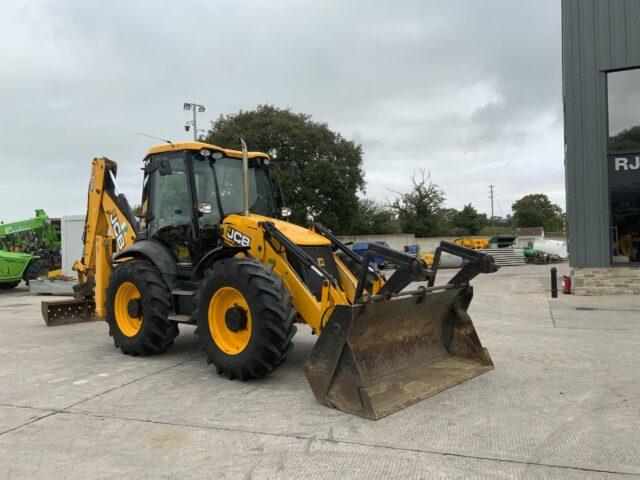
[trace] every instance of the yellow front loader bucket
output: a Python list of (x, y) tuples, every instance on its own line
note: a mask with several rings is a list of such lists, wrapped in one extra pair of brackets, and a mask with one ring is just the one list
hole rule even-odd
[(481, 344), (472, 322), (466, 311), (472, 298), (472, 288), (468, 284), (463, 286), (448, 285), (426, 289), (422, 293), (384, 301), (336, 307), (305, 364), (305, 373), (317, 400), (325, 405), (366, 418), (376, 420), (492, 369), (493, 363), (487, 351)]

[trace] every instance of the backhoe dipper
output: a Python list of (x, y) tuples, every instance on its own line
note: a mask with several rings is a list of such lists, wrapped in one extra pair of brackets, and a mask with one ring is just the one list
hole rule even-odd
[[(43, 314), (48, 324), (95, 316), (105, 319), (116, 346), (127, 355), (159, 354), (170, 348), (179, 333), (178, 323), (194, 324), (207, 361), (229, 379), (249, 380), (262, 377), (274, 371), (290, 352), (297, 323), (307, 324), (318, 338), (303, 368), (316, 399), (322, 404), (375, 420), (494, 368), (488, 352), (483, 348), (466, 311), (473, 296), (469, 281), (478, 274), (497, 271), (489, 256), (444, 241), (435, 254), (445, 251), (468, 259), (466, 265), (446, 285), (434, 286), (437, 264), (427, 270), (419, 259), (372, 243), (362, 256), (347, 248), (331, 231), (317, 223), (306, 229), (278, 218), (266, 154), (248, 151), (243, 140), (241, 152), (199, 142), (174, 143), (152, 147), (145, 158), (140, 225), (116, 185), (116, 163), (105, 158), (94, 158), (89, 188), (83, 258), (74, 264), (79, 276), (75, 301), (43, 302)], [(398, 267), (387, 281), (370, 266), (372, 258), (384, 258)], [(414, 281), (428, 281), (428, 286), (405, 290)]]

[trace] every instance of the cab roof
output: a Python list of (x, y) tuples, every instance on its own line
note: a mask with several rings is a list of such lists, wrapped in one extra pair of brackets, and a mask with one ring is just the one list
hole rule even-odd
[[(242, 152), (237, 150), (227, 149), (214, 145), (201, 142), (176, 142), (170, 144), (168, 143), (159, 145), (152, 147), (148, 150), (147, 155), (174, 151), (187, 150), (191, 150), (198, 151), (204, 148), (211, 150), (212, 152), (220, 152), (229, 157), (242, 158)], [(261, 157), (268, 158), (267, 154), (260, 152), (248, 152), (248, 157), (250, 158)]]

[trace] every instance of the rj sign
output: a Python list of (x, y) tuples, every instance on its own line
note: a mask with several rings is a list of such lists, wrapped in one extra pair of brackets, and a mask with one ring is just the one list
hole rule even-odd
[(608, 156), (609, 183), (612, 184), (630, 184), (628, 183), (640, 184), (640, 153), (631, 153), (629, 154), (613, 154)]

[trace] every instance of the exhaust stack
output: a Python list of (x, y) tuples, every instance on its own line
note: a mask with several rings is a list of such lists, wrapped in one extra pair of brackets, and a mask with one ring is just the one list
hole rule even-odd
[(248, 151), (246, 142), (241, 138), (240, 139), (241, 147), (242, 151), (243, 169), (243, 195), (244, 215), (249, 216), (249, 192), (248, 183), (249, 185), (248, 176)]

